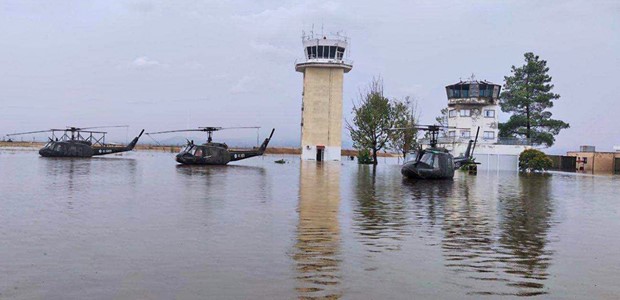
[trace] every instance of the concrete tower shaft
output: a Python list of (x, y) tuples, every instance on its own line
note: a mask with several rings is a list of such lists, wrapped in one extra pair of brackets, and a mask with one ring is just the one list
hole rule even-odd
[(343, 82), (344, 74), (352, 70), (352, 62), (345, 60), (348, 43), (346, 38), (341, 36), (334, 36), (329, 38), (325, 36), (318, 38), (304, 36), (303, 42), (305, 55), (304, 59), (296, 64), (296, 71), (303, 73), (303, 78), (301, 136), (302, 160), (340, 160), (341, 155)]

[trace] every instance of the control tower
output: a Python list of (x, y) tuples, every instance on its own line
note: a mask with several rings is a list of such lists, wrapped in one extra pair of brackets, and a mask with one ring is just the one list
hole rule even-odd
[(498, 139), (498, 115), (500, 110), (498, 100), (501, 86), (487, 81), (472, 80), (466, 81), (462, 81), (445, 87), (448, 99), (448, 125), (459, 129), (448, 129), (448, 137), (455, 138), (460, 138), (466, 141), (470, 139), (474, 139), (478, 126), (480, 129), (478, 143), (497, 143)]
[(345, 60), (347, 53), (348, 40), (345, 36), (335, 35), (328, 36), (324, 35), (317, 36), (313, 34), (305, 35), (302, 38), (305, 56), (303, 60), (296, 62), (295, 70), (304, 74), (303, 78), (301, 136), (302, 160), (314, 160), (318, 161), (329, 160), (339, 161), (341, 157), (343, 81), (344, 73), (348, 73), (352, 68), (352, 62)]

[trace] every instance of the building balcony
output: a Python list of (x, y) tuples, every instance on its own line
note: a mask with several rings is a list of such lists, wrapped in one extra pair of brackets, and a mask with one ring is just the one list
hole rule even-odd
[(494, 105), (497, 103), (496, 99), (489, 98), (485, 97), (472, 97), (470, 98), (452, 98), (448, 99), (448, 107), (452, 107), (456, 105)]
[(336, 68), (340, 68), (344, 69), (344, 72), (347, 73), (352, 69), (353, 62), (352, 60), (331, 58), (311, 58), (309, 59), (297, 59), (295, 62), (295, 70), (298, 72), (303, 72), (306, 67), (317, 67)]

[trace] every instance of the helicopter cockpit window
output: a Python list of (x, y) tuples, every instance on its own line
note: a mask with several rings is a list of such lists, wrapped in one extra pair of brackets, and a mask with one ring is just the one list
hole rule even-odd
[(433, 166), (434, 160), (434, 154), (429, 152), (425, 152), (427, 153), (424, 153), (420, 160), (420, 162), (421, 162), (430, 166)]
[(188, 145), (180, 152), (185, 153), (189, 152), (195, 147), (192, 145)]
[(194, 151), (194, 156), (201, 157), (203, 156), (203, 152), (202, 148), (196, 148), (195, 153)]
[(61, 144), (56, 144), (54, 148), (55, 151), (62, 151), (63, 147), (63, 145)]

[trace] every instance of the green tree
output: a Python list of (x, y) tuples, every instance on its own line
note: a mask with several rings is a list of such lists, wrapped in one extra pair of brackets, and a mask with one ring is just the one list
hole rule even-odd
[(440, 110), (440, 115), (435, 118), (436, 123), (442, 126), (448, 126), (448, 109), (447, 107)]
[(358, 164), (373, 164), (373, 161), (371, 157), (370, 152), (368, 149), (362, 149), (358, 151)]
[(548, 157), (541, 151), (534, 149), (529, 149), (523, 151), (519, 156), (519, 167), (522, 172), (537, 171), (543, 171), (547, 170), (551, 168), (553, 164), (552, 160)]
[(551, 146), (555, 141), (555, 135), (559, 134), (561, 129), (569, 128), (569, 124), (559, 120), (551, 119), (552, 113), (546, 109), (553, 107), (553, 99), (559, 99), (561, 95), (550, 92), (554, 86), (551, 82), (552, 77), (547, 74), (549, 70), (546, 60), (540, 60), (538, 56), (530, 52), (524, 54), (526, 63), (520, 67), (512, 66), (511, 75), (505, 77), (504, 91), (500, 94), (500, 103), (502, 111), (514, 113), (507, 122), (499, 124), (500, 137), (524, 137), (530, 139), (532, 144)]
[(383, 92), (383, 84), (381, 79), (375, 78), (369, 85), (368, 90), (360, 93), (358, 102), (353, 104), (353, 118), (352, 123), (346, 122), (346, 126), (350, 133), (355, 148), (359, 150), (364, 149), (368, 149), (372, 151), (373, 165), (378, 163), (377, 156), (377, 152), (385, 147), (389, 139), (389, 134), (394, 124), (394, 108), (388, 98), (384, 97)]
[(406, 155), (410, 150), (415, 148), (417, 144), (417, 130), (415, 127), (419, 116), (417, 114), (417, 101), (406, 96), (404, 100), (393, 102), (394, 126), (397, 130), (392, 130), (389, 134), (389, 139), (388, 146), (392, 149), (402, 154), (404, 159)]
[[(441, 127), (439, 132), (439, 136), (441, 137), (445, 137), (447, 136), (447, 132), (446, 127), (448, 127), (448, 114), (449, 110), (447, 106), (444, 108), (440, 110), (440, 115), (435, 118), (436, 124), (438, 124), (443, 127)], [(430, 136), (429, 132), (425, 132), (425, 138), (430, 138)]]

